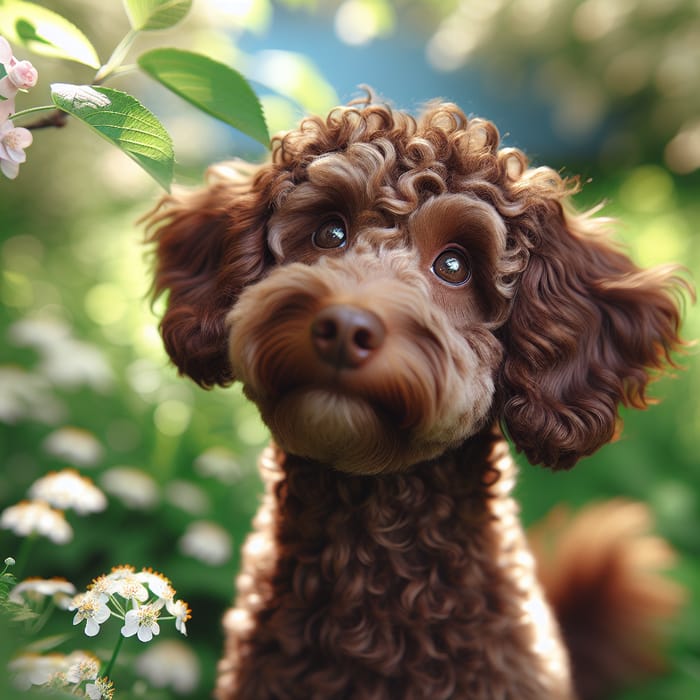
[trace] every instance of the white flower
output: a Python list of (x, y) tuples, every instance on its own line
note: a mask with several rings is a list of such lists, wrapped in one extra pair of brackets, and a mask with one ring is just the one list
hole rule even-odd
[(241, 468), (233, 452), (223, 447), (216, 447), (216, 446), (208, 449), (197, 457), (194, 463), (195, 470), (202, 476), (215, 478), (224, 483), (228, 484), (232, 484), (240, 480), (242, 475)]
[(95, 486), (91, 480), (80, 475), (76, 470), (66, 469), (59, 472), (52, 472), (34, 482), (30, 488), (29, 495), (36, 500), (42, 500), (57, 508), (64, 509), (73, 508), (78, 514), (83, 515), (104, 510), (107, 505), (107, 500), (102, 491)]
[(39, 369), (56, 386), (72, 389), (87, 385), (99, 391), (104, 391), (110, 388), (113, 382), (113, 373), (105, 356), (98, 347), (73, 337), (71, 328), (60, 318), (38, 316), (21, 320), (10, 327), (10, 339), (15, 345), (35, 347), (41, 358)]
[(207, 513), (211, 507), (208, 497), (200, 487), (188, 481), (182, 480), (174, 480), (167, 483), (165, 487), (165, 497), (170, 503), (191, 515), (196, 516), (201, 516)]
[(60, 578), (43, 579), (39, 578), (29, 578), (19, 583), (12, 588), (8, 595), (9, 599), (14, 602), (20, 604), (27, 600), (39, 600), (47, 597), (51, 597), (56, 606), (62, 609), (67, 609), (73, 596), (77, 593), (75, 586), (67, 580)]
[(139, 581), (136, 575), (132, 573), (133, 574), (116, 577), (113, 577), (113, 592), (119, 595), (126, 600), (137, 601), (141, 603), (145, 602), (149, 596), (148, 591), (144, 585)]
[(190, 524), (179, 542), (180, 549), (184, 553), (212, 566), (220, 565), (228, 561), (232, 552), (232, 538), (226, 530), (216, 523), (210, 521), (200, 520)]
[(74, 651), (67, 658), (66, 680), (70, 683), (76, 684), (88, 680), (92, 680), (96, 679), (100, 668), (100, 660), (91, 653), (82, 651)]
[(164, 688), (171, 687), (177, 694), (191, 694), (195, 689), (199, 681), (200, 673), (200, 666), (196, 656), (185, 643), (178, 640), (165, 640), (156, 642), (136, 658), (136, 671), (152, 686), (158, 688)]
[(86, 684), (85, 691), (88, 697), (92, 700), (112, 700), (114, 693), (113, 683), (106, 677), (101, 677), (96, 680), (95, 683)]
[(90, 467), (96, 465), (103, 457), (104, 449), (95, 436), (87, 430), (71, 426), (65, 426), (54, 431), (47, 436), (42, 445), (43, 449), (49, 454), (60, 459), (65, 460), (82, 467)]
[(159, 500), (158, 486), (152, 478), (143, 471), (133, 467), (125, 466), (121, 467), (115, 467), (104, 472), (99, 483), (106, 492), (120, 499), (124, 505), (130, 508), (140, 510), (147, 510), (155, 506)]
[(50, 654), (42, 656), (34, 653), (25, 653), (15, 657), (9, 662), (7, 667), (12, 677), (13, 685), (19, 690), (28, 690), (33, 685), (45, 685), (54, 674), (62, 672), (65, 668), (65, 657), (61, 654)]
[(112, 370), (103, 352), (96, 346), (70, 337), (43, 355), (40, 370), (57, 386), (69, 389), (75, 389), (85, 385), (103, 393), (112, 387), (114, 377)]
[(160, 600), (155, 603), (141, 606), (128, 611), (125, 616), (121, 634), (125, 637), (130, 637), (136, 635), (141, 642), (150, 642), (154, 635), (160, 634), (160, 628), (158, 624), (159, 615), (164, 602)]
[(110, 616), (111, 612), (106, 604), (107, 599), (104, 595), (90, 591), (79, 594), (72, 599), (69, 610), (77, 610), (73, 620), (73, 625), (77, 625), (84, 620), (86, 621), (85, 634), (90, 637), (94, 637), (99, 633), (100, 625), (106, 621)]
[(20, 319), (10, 326), (8, 334), (10, 341), (15, 345), (20, 347), (29, 346), (46, 353), (54, 346), (71, 337), (71, 328), (62, 320), (52, 316), (32, 316)]
[(166, 602), (166, 608), (169, 613), (175, 617), (175, 626), (177, 631), (186, 636), (187, 635), (185, 622), (191, 618), (191, 611), (185, 601), (179, 600), (170, 600)]
[(161, 574), (150, 569), (144, 569), (135, 575), (138, 580), (147, 584), (151, 592), (157, 597), (167, 602), (172, 600), (176, 592), (168, 578)]
[(33, 138), (31, 133), (28, 129), (21, 127), (15, 127), (9, 119), (0, 124), (0, 170), (8, 179), (15, 179), (19, 172), (19, 164), (26, 162), (26, 155), (23, 151), (32, 144)]
[(40, 501), (23, 501), (5, 509), (0, 517), (0, 528), (12, 530), (16, 535), (25, 537), (35, 533), (47, 537), (57, 544), (65, 544), (73, 538), (73, 531), (62, 512), (53, 509), (45, 503)]
[(50, 384), (44, 377), (13, 366), (2, 366), (0, 370), (0, 421), (7, 424), (14, 424), (21, 420), (29, 419), (52, 425), (56, 424), (62, 419), (65, 409), (53, 394)]

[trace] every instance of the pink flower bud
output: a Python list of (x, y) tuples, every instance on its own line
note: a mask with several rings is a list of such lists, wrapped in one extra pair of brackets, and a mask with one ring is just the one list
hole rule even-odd
[(7, 76), (14, 85), (19, 89), (28, 89), (33, 87), (37, 84), (38, 75), (37, 71), (29, 61), (23, 60), (17, 62), (9, 68)]

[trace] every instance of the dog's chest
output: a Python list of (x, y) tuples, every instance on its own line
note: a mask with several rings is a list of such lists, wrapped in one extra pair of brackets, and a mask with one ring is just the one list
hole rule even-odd
[[(520, 554), (524, 544), (512, 503), (506, 493), (511, 486), (494, 465), (465, 479), (450, 461), (398, 478), (351, 478), (307, 464), (287, 464), (286, 477), (277, 484), (275, 554), (263, 607), (259, 611), (248, 651), (269, 657), (270, 667), (290, 680), (280, 684), (296, 690), (282, 697), (315, 697), (319, 687), (327, 689), (327, 697), (407, 699), (412, 698), (569, 698), (565, 661), (532, 571), (532, 560)], [(547, 619), (540, 635), (530, 610), (536, 609)], [(536, 646), (546, 639), (553, 639), (548, 650)]]

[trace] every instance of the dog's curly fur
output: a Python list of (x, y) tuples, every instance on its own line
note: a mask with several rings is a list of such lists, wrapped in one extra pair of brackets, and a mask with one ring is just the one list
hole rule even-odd
[[(608, 534), (583, 558), (561, 556), (547, 582), (551, 592), (564, 578), (589, 582), (575, 602), (560, 593), (558, 611), (585, 606), (588, 613), (564, 619), (561, 633), (541, 590), (510, 492), (516, 475), (499, 424), (531, 462), (565, 469), (615, 437), (619, 405), (645, 407), (647, 383), (679, 347), (680, 293), (687, 286), (673, 267), (641, 270), (608, 237), (609, 222), (594, 211), (576, 214), (568, 201), (577, 186), (548, 168), (532, 168), (521, 151), (502, 147), (493, 123), (465, 116), (455, 105), (432, 103), (419, 118), (372, 103), (334, 109), (326, 118), (312, 117), (274, 142), (271, 161), (256, 168), (234, 163), (213, 168), (207, 188), (166, 197), (149, 219), (157, 254), (155, 293), (170, 292), (161, 328), (167, 350), (180, 371), (205, 387), (240, 380), (248, 397), (256, 403), (275, 441), (260, 461), (267, 491), (243, 555), (236, 607), (226, 615), (227, 647), (220, 668), (217, 698), (259, 700), (562, 699), (576, 696), (591, 697), (629, 673), (641, 658), (619, 628), (640, 615), (640, 605), (615, 616), (621, 600), (643, 601), (659, 617), (673, 609), (677, 596), (669, 587), (642, 595), (633, 552), (650, 554), (652, 569), (666, 549), (638, 528), (615, 527), (626, 507), (598, 512)], [(597, 657), (582, 632), (596, 630)], [(572, 672), (561, 634), (574, 653)], [(585, 686), (591, 672), (601, 687)]]

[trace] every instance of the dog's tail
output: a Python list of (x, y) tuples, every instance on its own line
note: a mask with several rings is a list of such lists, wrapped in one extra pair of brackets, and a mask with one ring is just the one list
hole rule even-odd
[(538, 575), (558, 618), (571, 659), (576, 689), (580, 700), (594, 700), (608, 696), (614, 689), (663, 668), (661, 649), (663, 645), (664, 628), (677, 612), (684, 599), (683, 589), (661, 573), (673, 562), (674, 556), (670, 546), (661, 538), (651, 534), (652, 518), (648, 508), (642, 504), (617, 500), (589, 506), (573, 516), (559, 508), (528, 534), (538, 562)]

